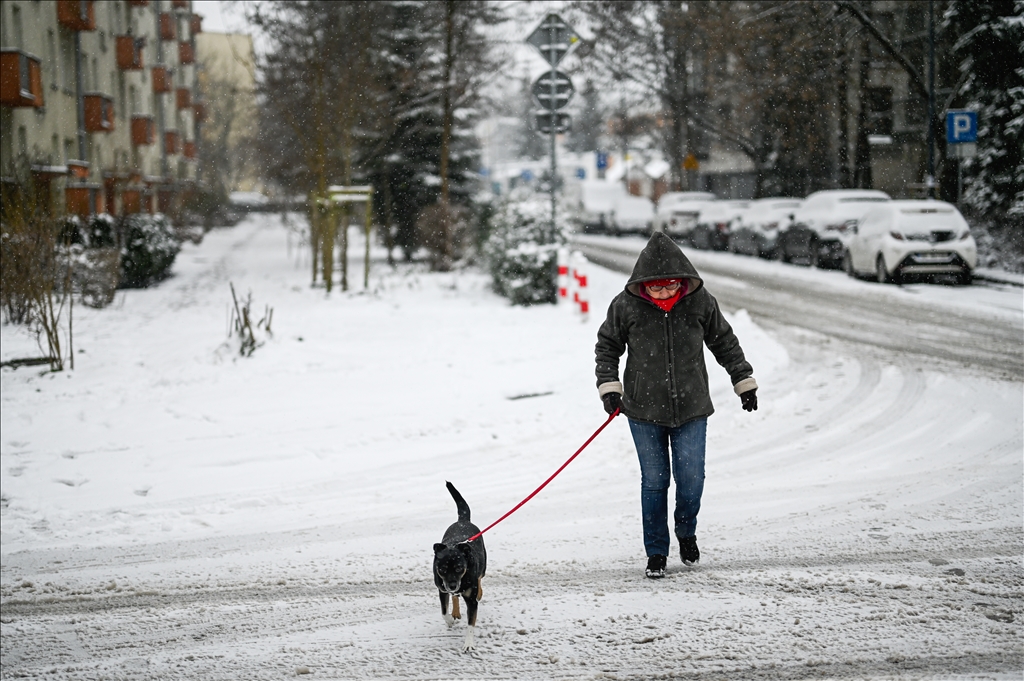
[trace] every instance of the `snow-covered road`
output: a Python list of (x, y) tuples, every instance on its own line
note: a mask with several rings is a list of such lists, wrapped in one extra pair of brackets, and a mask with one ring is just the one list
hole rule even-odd
[[(443, 480), (457, 484), (481, 526), (498, 517), (553, 472), (605, 418), (593, 385), (593, 343), (602, 312), (625, 276), (596, 266), (590, 272), (593, 317), (582, 323), (567, 307), (512, 308), (488, 290), (486, 276), (375, 266), (371, 291), (326, 295), (308, 286), (308, 264), (292, 252), (277, 217), (258, 216), (183, 250), (172, 278), (154, 290), (126, 292), (113, 308), (76, 315), (77, 371), (59, 375), (4, 370), (2, 380), (0, 623), (0, 678), (277, 679), (305, 674), (326, 679), (1019, 678), (1024, 670), (1024, 391), (1005, 350), (976, 366), (878, 341), (897, 332), (877, 327), (869, 340), (738, 308), (736, 291), (752, 286), (693, 258), (726, 308), (761, 383), (759, 412), (743, 413), (724, 373), (712, 366), (711, 387), (718, 411), (709, 422), (708, 478), (698, 531), (703, 562), (691, 570), (671, 556), (666, 580), (644, 579), (637, 466), (625, 421), (617, 420), (537, 498), (488, 534), (489, 565), (475, 654), (459, 653), (463, 629), (446, 630), (430, 575), (431, 545), (456, 516)], [(921, 285), (894, 294), (926, 301), (933, 325), (966, 313), (980, 326), (1019, 328), (1023, 315), (1020, 289), (955, 290)], [(237, 359), (225, 336), (228, 282), (274, 310), (274, 336), (249, 359)], [(820, 296), (836, 285), (858, 300), (857, 325), (887, 292), (821, 272), (739, 258), (734, 268), (764, 267)], [(2, 357), (31, 355), (31, 340), (4, 326)], [(355, 241), (350, 281), (362, 281)]]

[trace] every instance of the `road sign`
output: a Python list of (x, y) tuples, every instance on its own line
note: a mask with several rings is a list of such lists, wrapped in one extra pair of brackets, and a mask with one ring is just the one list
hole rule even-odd
[(596, 166), (597, 170), (606, 170), (608, 167), (608, 160), (609, 162), (608, 152), (601, 150), (599, 150), (595, 152), (596, 154)]
[(977, 116), (977, 112), (960, 110), (958, 111), (948, 111), (946, 115), (947, 144), (961, 144), (976, 143), (978, 130)]
[(698, 171), (700, 166), (699, 161), (695, 155), (690, 152), (684, 159), (682, 165), (683, 169), (687, 171)]
[(569, 76), (560, 71), (552, 70), (541, 75), (532, 85), (532, 92), (534, 96), (545, 109), (561, 109), (569, 102), (574, 94), (574, 87)]
[(547, 134), (552, 132), (552, 121), (555, 120), (555, 133), (562, 133), (569, 130), (571, 122), (570, 114), (551, 111), (537, 111), (535, 114), (537, 123), (537, 127), (540, 132)]
[(531, 34), (526, 41), (540, 51), (541, 55), (551, 66), (556, 66), (566, 54), (580, 39), (573, 29), (556, 14), (549, 14)]

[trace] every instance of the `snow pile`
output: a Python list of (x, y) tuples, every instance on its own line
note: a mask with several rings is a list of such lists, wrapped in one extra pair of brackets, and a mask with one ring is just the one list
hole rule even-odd
[[(704, 558), (697, 569), (683, 569), (675, 554), (661, 583), (644, 579), (637, 466), (626, 421), (617, 419), (542, 493), (486, 536), (489, 559), (474, 656), (459, 654), (464, 624), (446, 629), (430, 574), (431, 548), (456, 515), (443, 481), (456, 483), (482, 527), (500, 516), (550, 475), (605, 419), (593, 377), (593, 347), (603, 311), (627, 277), (595, 266), (588, 272), (595, 313), (583, 322), (568, 305), (513, 306), (492, 291), (490, 277), (476, 272), (430, 273), (418, 265), (389, 270), (375, 247), (370, 289), (330, 294), (309, 286), (308, 253), (289, 258), (286, 233), (276, 216), (259, 215), (182, 248), (171, 278), (150, 289), (123, 291), (108, 309), (75, 312), (76, 371), (59, 374), (3, 370), (0, 418), (2, 665), (4, 678), (278, 679), (309, 671), (311, 678), (651, 678), (662, 677), (825, 678), (940, 677), (1019, 678), (1021, 668), (1022, 402), (1020, 383), (932, 371), (904, 358), (783, 326), (758, 324), (744, 310), (727, 313), (761, 384), (759, 412), (743, 413), (723, 370), (708, 360), (717, 413), (709, 421), (708, 477), (698, 533)], [(232, 285), (274, 310), (274, 334), (252, 357), (242, 358), (228, 337)], [(3, 359), (34, 354), (33, 340), (11, 326), (0, 328)], [(359, 256), (352, 258), (350, 280), (362, 281)]]

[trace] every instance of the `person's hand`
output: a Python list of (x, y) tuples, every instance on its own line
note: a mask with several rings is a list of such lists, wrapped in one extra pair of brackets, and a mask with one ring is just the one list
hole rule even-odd
[(742, 408), (748, 412), (757, 410), (757, 403), (756, 388), (745, 392), (740, 395), (740, 397), (742, 404)]
[(611, 392), (604, 395), (602, 399), (606, 413), (610, 415), (616, 412), (617, 409), (620, 413), (623, 409), (623, 405), (620, 393)]

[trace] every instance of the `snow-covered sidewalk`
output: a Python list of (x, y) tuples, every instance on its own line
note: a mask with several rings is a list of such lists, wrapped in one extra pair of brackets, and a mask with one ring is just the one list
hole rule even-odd
[[(436, 275), (411, 265), (392, 271), (375, 248), (370, 290), (362, 291), (361, 244), (351, 245), (350, 293), (310, 288), (308, 262), (289, 245), (278, 216), (254, 216), (234, 229), (211, 231), (200, 246), (185, 245), (170, 279), (150, 290), (124, 292), (106, 311), (75, 309), (76, 370), (60, 374), (2, 371), (2, 568), (2, 677), (272, 679), (310, 670), (314, 678), (854, 678), (963, 676), (1019, 678), (1024, 665), (1021, 643), (1024, 397), (1019, 384), (969, 376), (947, 376), (802, 332), (769, 335), (740, 310), (729, 316), (761, 383), (759, 412), (743, 413), (723, 371), (708, 361), (717, 413), (710, 419), (707, 487), (698, 532), (704, 557), (697, 569), (683, 569), (675, 555), (663, 582), (644, 580), (637, 467), (626, 423), (619, 418), (537, 498), (487, 535), (490, 561), (475, 656), (460, 655), (461, 630), (445, 629), (430, 574), (431, 546), (456, 515), (443, 481), (458, 485), (481, 526), (501, 515), (555, 470), (605, 418), (593, 382), (593, 344), (604, 309), (625, 278), (596, 266), (589, 271), (592, 317), (584, 322), (566, 307), (515, 308), (491, 292), (487, 276), (471, 271)], [(248, 359), (227, 339), (231, 283), (258, 311), (273, 307), (273, 336)], [(2, 328), (3, 359), (34, 354), (33, 340), (9, 325)]]

